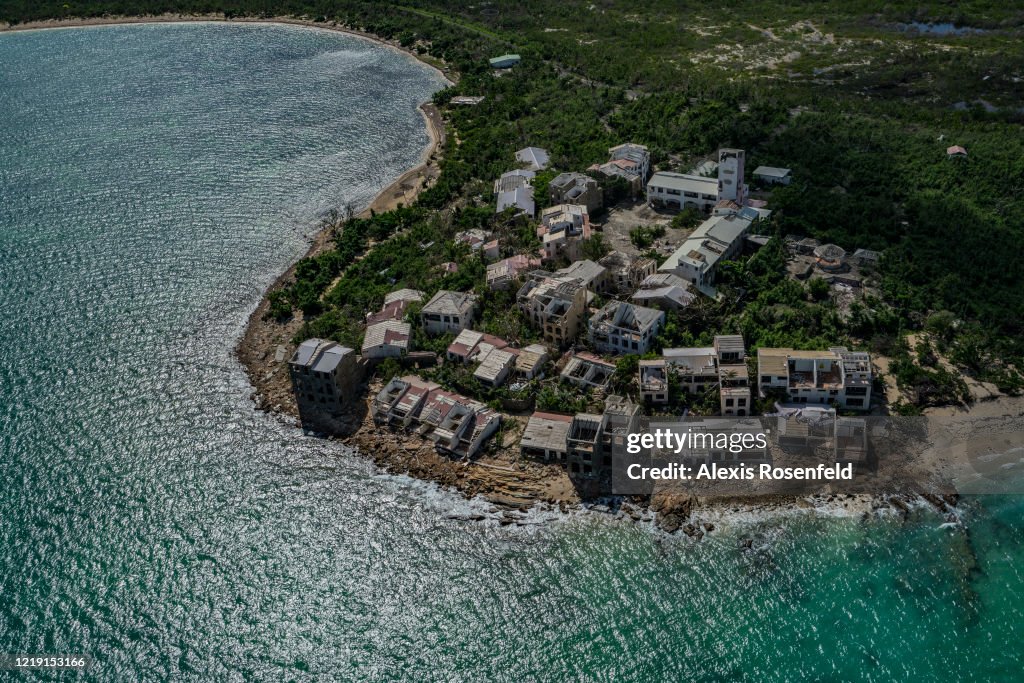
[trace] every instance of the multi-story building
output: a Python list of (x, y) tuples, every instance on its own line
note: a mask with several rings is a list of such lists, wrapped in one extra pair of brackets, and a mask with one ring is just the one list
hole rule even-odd
[(661, 171), (652, 175), (647, 184), (647, 201), (651, 207), (678, 210), (686, 208), (694, 208), (706, 213), (710, 212), (718, 202), (718, 182), (715, 178), (665, 171)]
[(639, 361), (639, 374), (640, 396), (644, 402), (654, 404), (663, 404), (669, 402), (669, 366), (664, 358), (657, 359), (643, 359)]
[(610, 288), (610, 281), (609, 274), (606, 268), (591, 260), (579, 260), (562, 269), (555, 271), (556, 276), (578, 279), (589, 291), (600, 294), (607, 293)]
[(584, 315), (587, 299), (587, 290), (579, 279), (560, 277), (546, 271), (535, 271), (530, 273), (527, 280), (517, 293), (517, 304), (532, 325), (541, 331), (545, 342), (554, 347), (564, 347), (576, 338)]
[(676, 348), (664, 349), (663, 356), (669, 369), (675, 373), (680, 390), (685, 393), (694, 394), (701, 393), (716, 384), (718, 380), (716, 355), (714, 347), (698, 347), (694, 348)]
[(744, 177), (745, 154), (744, 150), (724, 148), (718, 151), (717, 177), (688, 173), (679, 173), (667, 171), (655, 173), (646, 186), (648, 203), (655, 208), (665, 208), (679, 210), (686, 208), (694, 208), (709, 214), (723, 199), (731, 201), (743, 208), (747, 193)]
[(633, 143), (624, 143), (619, 145), (609, 148), (609, 161), (612, 162), (620, 161), (629, 163), (642, 181), (647, 178), (650, 168), (650, 154), (648, 148), (644, 145)]
[(530, 344), (520, 350), (515, 362), (515, 373), (517, 378), (524, 380), (531, 380), (538, 377), (543, 377), (544, 373), (544, 368), (549, 359), (548, 351), (542, 344)]
[(568, 172), (558, 175), (549, 182), (549, 198), (551, 204), (577, 204), (586, 206), (588, 212), (594, 212), (603, 205), (603, 193), (596, 179), (587, 175), (575, 172)]
[(862, 352), (852, 352), (843, 347), (833, 347), (826, 351), (803, 351), (784, 348), (763, 348), (758, 350), (758, 383), (762, 397), (767, 397), (772, 389), (782, 389), (786, 394), (790, 403), (798, 404), (833, 404), (843, 409), (869, 410), (871, 401), (872, 371), (869, 354)]
[(744, 342), (741, 335), (719, 335), (714, 338), (714, 346), (718, 368), (720, 395), (720, 414), (724, 416), (737, 416), (742, 417), (751, 414), (751, 395)]
[(641, 192), (650, 170), (650, 156), (648, 148), (643, 145), (632, 143), (625, 143), (609, 149), (609, 162), (602, 164), (591, 165), (588, 170), (601, 173), (607, 177), (619, 177), (625, 179), (634, 197)]
[(394, 377), (375, 397), (372, 408), (374, 420), (382, 424), (397, 424), (403, 426), (407, 426), (415, 420), (431, 392), (440, 389), (440, 385), (426, 381), (414, 376), (406, 376), (401, 378)]
[(636, 304), (667, 310), (680, 310), (690, 305), (696, 297), (690, 287), (690, 283), (671, 273), (656, 273), (649, 276), (642, 281), (630, 298)]
[(540, 218), (540, 224), (537, 229), (537, 235), (542, 241), (541, 254), (546, 260), (564, 257), (571, 261), (577, 260), (581, 254), (581, 242), (591, 237), (591, 228), (589, 216), (586, 206), (575, 204), (561, 204), (542, 210)]
[(498, 387), (504, 384), (511, 374), (515, 367), (516, 360), (520, 350), (511, 348), (493, 349), (478, 357), (480, 362), (472, 375), (483, 384), (490, 387)]
[(506, 209), (513, 208), (519, 213), (527, 215), (532, 218), (536, 212), (536, 206), (534, 200), (532, 181), (535, 176), (533, 171), (525, 169), (517, 169), (503, 174), (495, 181), (494, 190), (496, 197), (496, 212), (500, 213)]
[(552, 462), (565, 464), (567, 456), (568, 447), (567, 438), (573, 419), (573, 415), (567, 415), (537, 411), (532, 414), (524, 430), (520, 443), (520, 451), (523, 456), (546, 462)]
[(624, 295), (632, 293), (649, 276), (655, 273), (657, 269), (657, 263), (652, 259), (644, 257), (635, 258), (620, 251), (613, 251), (600, 259), (599, 263), (608, 270), (611, 287), (619, 294)]
[(745, 349), (742, 338), (738, 335), (720, 335), (715, 337), (713, 347), (665, 349), (661, 359), (641, 360), (638, 371), (641, 395), (646, 402), (657, 404), (667, 403), (670, 399), (670, 383), (674, 382), (683, 393), (698, 394), (717, 386), (720, 393), (720, 415), (744, 417), (751, 413), (751, 400), (747, 367), (745, 363)]
[(612, 354), (627, 353), (642, 354), (647, 352), (655, 336), (665, 323), (665, 312), (620, 301), (610, 301), (591, 317), (589, 324), (589, 340), (598, 352)]
[(537, 258), (532, 258), (524, 254), (518, 254), (488, 265), (486, 276), (488, 288), (493, 291), (509, 289), (521, 274), (541, 266), (541, 260)]
[(325, 431), (333, 431), (339, 427), (338, 418), (342, 417), (345, 409), (357, 392), (362, 373), (354, 350), (331, 341), (314, 338), (301, 342), (289, 361), (290, 377), (302, 424)]
[[(677, 455), (684, 461), (692, 465), (717, 463), (734, 466), (741, 463), (772, 463), (771, 454), (767, 443), (762, 447), (758, 445), (758, 436), (764, 434), (763, 428), (759, 420), (750, 418), (744, 419), (733, 419), (710, 418), (698, 420), (687, 419), (684, 423), (690, 436), (684, 447)], [(734, 451), (732, 447), (720, 447), (723, 441), (749, 435), (737, 444), (738, 450)]]
[(718, 161), (718, 174), (719, 188), (718, 195), (720, 200), (730, 200), (736, 202), (739, 206), (743, 206), (746, 198), (747, 190), (744, 174), (745, 158), (745, 151), (740, 149), (724, 148), (719, 150)]
[(420, 316), (424, 330), (431, 335), (438, 335), (451, 332), (456, 333), (471, 326), (474, 319), (477, 297), (473, 294), (440, 289), (421, 309)]
[(600, 414), (582, 413), (574, 416), (567, 435), (567, 446), (566, 465), (570, 475), (576, 475), (585, 478), (596, 478), (611, 470), (613, 450), (617, 447), (624, 450), (628, 434), (635, 431), (640, 411), (640, 406), (620, 396), (610, 395), (606, 400), (604, 412)]
[(465, 329), (460, 332), (446, 350), (446, 359), (455, 362), (468, 363), (473, 361), (495, 349), (504, 349), (510, 346), (508, 342), (498, 337), (473, 330)]
[(752, 219), (741, 214), (713, 216), (704, 221), (659, 268), (659, 272), (671, 273), (695, 285), (698, 290), (710, 295), (714, 294), (713, 284), (715, 280), (715, 274), (719, 263), (733, 258), (741, 252), (745, 238), (751, 227)]
[(484, 441), (496, 431), (500, 423), (501, 415), (478, 402), (461, 395), (445, 391), (437, 385), (412, 376), (393, 379), (378, 393), (373, 402), (373, 416), (376, 422), (384, 424), (417, 425), (416, 432), (434, 443), (437, 450), (454, 454), (461, 457), (471, 457), (477, 453)]

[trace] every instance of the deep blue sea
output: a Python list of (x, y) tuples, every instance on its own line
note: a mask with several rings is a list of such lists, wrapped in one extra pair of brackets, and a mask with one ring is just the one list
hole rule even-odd
[[(725, 516), (701, 543), (669, 537), (601, 515), (535, 514), (527, 527), (458, 521), (450, 515), (486, 508), (420, 482), (382, 474), (361, 458), (255, 411), (247, 378), (231, 351), (263, 289), (305, 249), (304, 237), (327, 208), (362, 204), (419, 158), (428, 141), (417, 106), (444, 84), (435, 72), (392, 50), (350, 36), (289, 26), (184, 24), (89, 28), (0, 34), (0, 653), (87, 654), (96, 661), (84, 675), (46, 678), (105, 681), (314, 680), (659, 680), (770, 681), (1007, 680), (1024, 678), (1024, 500), (984, 497), (966, 505), (967, 535), (924, 511), (907, 521), (799, 514)], [(30, 680), (30, 674), (0, 674), (2, 680)]]

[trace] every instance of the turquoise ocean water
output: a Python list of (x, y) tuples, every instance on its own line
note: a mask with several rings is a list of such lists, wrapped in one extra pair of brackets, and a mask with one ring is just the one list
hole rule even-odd
[[(360, 457), (306, 436), (253, 409), (248, 381), (230, 352), (262, 290), (305, 249), (303, 237), (324, 209), (362, 203), (416, 160), (428, 142), (416, 106), (443, 84), (434, 72), (391, 50), (339, 34), (281, 26), (191, 24), (95, 28), (0, 34), (0, 653), (83, 653), (96, 662), (79, 680), (836, 680), (1020, 679), (1024, 648), (1024, 503), (1018, 498), (982, 498), (967, 505), (970, 535), (941, 527), (941, 519), (923, 512), (909, 521), (771, 516), (728, 519), (698, 545), (596, 515), (558, 517), (525, 527), (458, 521), (449, 516), (485, 507), (406, 478), (383, 475)], [(753, 550), (740, 550), (740, 538), (754, 538)]]

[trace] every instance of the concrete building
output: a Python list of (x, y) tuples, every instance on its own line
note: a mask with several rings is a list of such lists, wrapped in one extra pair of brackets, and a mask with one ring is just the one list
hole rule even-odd
[(564, 204), (577, 204), (586, 206), (588, 213), (592, 213), (603, 205), (603, 193), (597, 180), (587, 175), (574, 172), (569, 172), (558, 175), (549, 182), (549, 197), (551, 205)]
[(609, 162), (602, 164), (591, 165), (588, 170), (600, 173), (608, 177), (622, 177), (628, 184), (634, 197), (642, 191), (650, 169), (650, 155), (647, 146), (631, 143), (625, 143), (609, 149)]
[(610, 301), (591, 317), (589, 324), (589, 340), (596, 350), (602, 353), (616, 354), (625, 353), (642, 354), (647, 352), (653, 339), (665, 322), (665, 312), (620, 301)]
[(641, 407), (622, 397), (613, 395), (607, 397), (603, 414), (582, 413), (574, 416), (567, 435), (567, 444), (566, 467), (571, 476), (579, 476), (585, 478), (596, 478), (610, 471), (612, 464), (612, 454), (615, 447), (624, 448), (628, 434), (635, 431)]
[(505, 54), (488, 60), (491, 68), (498, 69), (504, 69), (511, 68), (519, 64), (521, 60), (520, 54)]
[(544, 341), (552, 347), (565, 347), (578, 335), (586, 307), (587, 299), (587, 291), (582, 282), (574, 278), (567, 278), (543, 271), (533, 271), (517, 293), (517, 305), (533, 326), (541, 331)]
[(719, 150), (718, 157), (718, 199), (732, 200), (743, 207), (747, 194), (747, 187), (745, 183), (744, 169), (745, 165), (745, 150), (724, 148)]
[(289, 361), (289, 372), (302, 424), (317, 430), (332, 431), (338, 429), (346, 407), (357, 394), (362, 373), (354, 350), (331, 341), (313, 338), (301, 343)]
[(706, 213), (710, 212), (719, 200), (717, 179), (694, 175), (665, 171), (661, 171), (652, 175), (646, 186), (648, 204), (653, 207), (680, 211), (685, 208), (694, 208)]
[(445, 391), (435, 384), (413, 376), (394, 378), (374, 397), (372, 408), (374, 420), (381, 424), (397, 425), (406, 427), (415, 425), (417, 434), (433, 441), (437, 450), (463, 457), (472, 457), (478, 452), (486, 439), (496, 431), (502, 416), (482, 404), (460, 395)]
[(586, 206), (573, 204), (561, 204), (542, 210), (540, 218), (540, 225), (537, 229), (537, 235), (542, 241), (542, 256), (546, 259), (564, 257), (572, 261), (579, 259), (581, 252), (581, 242), (591, 237), (591, 226)]
[(516, 359), (515, 366), (515, 373), (518, 378), (524, 380), (530, 380), (544, 376), (544, 367), (549, 359), (548, 351), (543, 345), (537, 344), (532, 344), (521, 349)]
[(691, 234), (659, 268), (659, 272), (670, 273), (688, 281), (704, 294), (711, 296), (716, 295), (713, 285), (718, 264), (723, 261), (732, 259), (741, 253), (746, 235), (749, 233), (752, 221), (737, 214), (720, 216), (712, 216), (695, 229)]
[(656, 272), (658, 264), (652, 259), (644, 257), (635, 258), (621, 251), (613, 251), (600, 259), (599, 263), (609, 271), (610, 285), (611, 289), (622, 295), (630, 294), (638, 287), (644, 279)]
[(439, 385), (426, 381), (414, 376), (407, 376), (400, 378), (392, 378), (386, 386), (375, 397), (372, 407), (372, 412), (375, 422), (382, 424), (396, 424), (402, 426), (408, 426), (417, 418), (429, 394), (433, 391), (440, 389)]
[(423, 307), (420, 312), (421, 320), (424, 330), (430, 335), (438, 335), (451, 332), (456, 333), (471, 326), (474, 319), (477, 298), (474, 294), (444, 290), (439, 290)]
[(791, 170), (792, 169), (766, 166), (759, 166), (754, 170), (753, 175), (755, 179), (767, 185), (780, 184), (785, 185), (789, 185), (792, 177)]
[[(758, 435), (763, 433), (763, 427), (758, 419), (729, 419), (713, 418), (704, 420), (687, 420), (686, 426), (692, 436), (678, 455), (684, 461), (692, 466), (715, 463), (726, 465), (771, 463), (771, 455), (766, 443), (763, 448), (757, 446)], [(738, 438), (734, 435), (741, 437), (748, 435), (739, 445), (743, 446), (737, 453), (729, 447), (720, 447), (723, 442), (728, 443), (730, 438)]]
[(494, 388), (502, 386), (510, 376), (515, 366), (515, 361), (519, 354), (519, 350), (512, 348), (499, 349), (494, 348), (478, 357), (480, 364), (474, 371), (473, 376), (485, 385)]
[(650, 153), (646, 146), (634, 143), (625, 143), (609, 148), (609, 162), (625, 161), (631, 164), (634, 171), (640, 178), (641, 182), (647, 178), (650, 168)]
[(368, 326), (366, 331), (361, 349), (361, 357), (377, 360), (390, 357), (396, 358), (404, 356), (410, 351), (411, 336), (411, 324), (392, 320), (385, 320)]
[(607, 293), (610, 288), (609, 274), (606, 268), (591, 260), (579, 260), (562, 269), (555, 271), (555, 275), (566, 278), (579, 280), (586, 288), (592, 292), (600, 294)]
[(567, 438), (574, 416), (537, 411), (532, 414), (524, 430), (520, 443), (520, 452), (523, 456), (546, 462), (553, 462), (565, 464), (568, 450)]
[(719, 335), (714, 338), (720, 393), (720, 414), (724, 416), (733, 416), (742, 417), (752, 413), (751, 394), (746, 358), (745, 345), (740, 335)]
[(790, 403), (798, 404), (835, 405), (842, 409), (861, 410), (870, 410), (872, 373), (869, 353), (851, 352), (844, 347), (833, 347), (826, 351), (801, 351), (785, 348), (763, 348), (758, 350), (758, 367), (760, 395), (766, 398), (772, 389), (779, 389), (785, 392)]
[(488, 288), (493, 291), (509, 289), (519, 278), (523, 273), (539, 268), (542, 262), (540, 258), (532, 258), (524, 254), (518, 254), (488, 265), (486, 277)]
[(496, 431), (500, 423), (501, 416), (481, 403), (461, 395), (435, 389), (428, 394), (419, 415), (417, 433), (433, 442), (437, 450), (461, 457), (472, 457), (479, 451), (484, 441)]
[(717, 384), (718, 380), (716, 353), (713, 347), (677, 348), (664, 349), (663, 356), (669, 369), (674, 372), (681, 392), (693, 394), (701, 393)]
[(509, 347), (509, 343), (503, 339), (474, 330), (463, 329), (456, 337), (446, 350), (446, 357), (447, 361), (466, 363), (476, 361), (480, 357), (495, 349), (504, 349)]
[(655, 404), (663, 404), (669, 402), (669, 369), (665, 358), (659, 359), (644, 359), (639, 361), (639, 382), (641, 399), (645, 402)]
[(719, 202), (726, 200), (734, 202), (739, 207), (744, 206), (747, 195), (747, 188), (744, 178), (745, 152), (739, 149), (723, 148), (718, 151), (717, 178), (698, 173), (678, 173), (666, 171), (655, 173), (646, 185), (648, 202), (652, 207), (679, 210), (686, 208), (695, 208), (707, 213), (711, 212)]
[(690, 283), (671, 273), (655, 273), (644, 279), (630, 298), (633, 303), (644, 306), (666, 310), (680, 310), (690, 305), (696, 297), (690, 287)]
[(515, 156), (516, 160), (527, 168), (534, 171), (544, 170), (548, 167), (550, 159), (547, 151), (538, 147), (527, 147), (516, 151)]
[(615, 370), (615, 364), (591, 353), (585, 352), (578, 352), (570, 358), (560, 373), (561, 379), (584, 388), (606, 389)]
[(566, 466), (571, 475), (581, 475), (585, 477), (594, 477), (598, 475), (599, 451), (603, 414), (587, 413), (579, 413), (573, 417), (567, 437), (567, 449)]
[(606, 397), (600, 439), (599, 453), (601, 457), (600, 464), (603, 473), (611, 473), (613, 450), (617, 448), (620, 452), (624, 452), (627, 442), (628, 435), (637, 431), (641, 410), (641, 406), (625, 397), (616, 395), (610, 395)]
[(494, 190), (496, 197), (496, 212), (500, 213), (506, 209), (513, 208), (518, 213), (524, 214), (532, 218), (536, 212), (536, 206), (534, 201), (532, 181), (535, 176), (533, 171), (525, 169), (517, 169), (503, 174), (495, 181)]

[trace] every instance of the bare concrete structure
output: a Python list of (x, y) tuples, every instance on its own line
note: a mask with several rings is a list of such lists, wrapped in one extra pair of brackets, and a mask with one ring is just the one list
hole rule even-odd
[(290, 378), (303, 426), (319, 431), (332, 432), (343, 431), (347, 426), (344, 419), (347, 407), (357, 395), (362, 373), (355, 351), (331, 341), (313, 338), (301, 343), (289, 361)]

